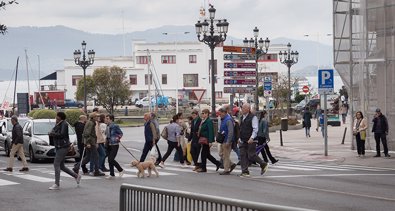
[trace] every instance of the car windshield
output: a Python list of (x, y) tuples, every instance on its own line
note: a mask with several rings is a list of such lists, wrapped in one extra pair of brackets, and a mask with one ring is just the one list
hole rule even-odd
[[(33, 134), (36, 135), (46, 135), (52, 130), (55, 125), (55, 122), (50, 121), (52, 122), (47, 121), (49, 122), (35, 122), (34, 125), (34, 130)], [(73, 129), (72, 129), (69, 124), (69, 135), (74, 135), (75, 133)]]
[[(9, 132), (12, 132), (13, 126), (10, 119), (7, 121), (8, 126), (7, 127)], [(25, 123), (28, 119), (18, 119), (18, 121), (21, 126), (22, 127), (23, 127)]]

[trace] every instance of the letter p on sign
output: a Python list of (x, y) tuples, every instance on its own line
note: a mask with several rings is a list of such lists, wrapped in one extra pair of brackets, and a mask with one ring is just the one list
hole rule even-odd
[(318, 71), (318, 90), (320, 94), (326, 94), (333, 93), (334, 85), (334, 73), (333, 69), (322, 69)]
[(330, 72), (327, 71), (323, 71), (322, 74), (321, 84), (323, 85), (327, 84), (326, 81), (330, 79), (331, 79), (331, 75)]

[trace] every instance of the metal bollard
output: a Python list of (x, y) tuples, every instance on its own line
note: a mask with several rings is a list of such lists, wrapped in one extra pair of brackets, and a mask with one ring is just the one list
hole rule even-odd
[(283, 141), (282, 134), (282, 130), (280, 128), (280, 145), (283, 146)]
[(343, 133), (342, 143), (340, 144), (344, 144), (346, 134), (347, 130), (347, 127), (345, 127), (344, 134)]

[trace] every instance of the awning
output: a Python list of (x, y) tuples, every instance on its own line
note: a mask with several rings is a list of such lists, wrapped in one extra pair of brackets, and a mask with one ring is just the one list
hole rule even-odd
[(40, 79), (41, 80), (57, 80), (57, 72), (54, 72)]

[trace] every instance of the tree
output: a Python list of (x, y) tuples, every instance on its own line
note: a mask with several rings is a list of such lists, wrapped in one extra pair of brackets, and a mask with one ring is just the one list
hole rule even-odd
[[(129, 89), (129, 84), (126, 77), (126, 71), (119, 67), (114, 66), (110, 68), (106, 67), (99, 68), (94, 70), (92, 77), (87, 77), (87, 98), (91, 99), (96, 98), (98, 104), (102, 105), (109, 113), (113, 113), (115, 104), (116, 106), (118, 102), (123, 102), (129, 99), (131, 92)], [(76, 96), (78, 100), (79, 99), (83, 98), (83, 79), (78, 84)]]
[(295, 96), (295, 102), (298, 103), (304, 100), (305, 100), (306, 96), (307, 95), (300, 95), (300, 94), (298, 91)]
[[(18, 2), (14, 0), (6, 2), (4, 1), (0, 1), (0, 9), (5, 9), (6, 4), (7, 5), (14, 4), (12, 3), (18, 4)], [(1, 24), (0, 25), (0, 34), (3, 34), (3, 36), (6, 32), (7, 31), (7, 27), (5, 25)]]

